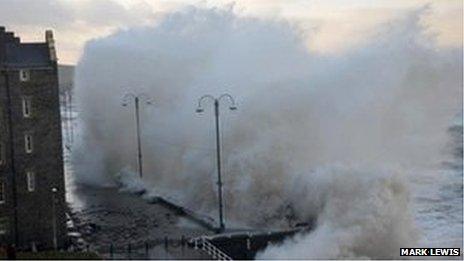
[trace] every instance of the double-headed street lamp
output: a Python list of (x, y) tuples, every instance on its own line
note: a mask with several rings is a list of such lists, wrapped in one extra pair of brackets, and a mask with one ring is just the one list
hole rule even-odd
[(122, 101), (122, 105), (125, 106), (129, 105), (133, 100), (135, 108), (136, 125), (137, 139), (138, 161), (138, 166), (139, 176), (142, 177), (143, 175), (142, 154), (141, 142), (140, 133), (140, 129), (139, 108), (139, 104), (141, 101), (148, 105), (152, 105), (152, 101), (151, 98), (147, 95), (143, 93), (138, 94), (128, 93), (123, 97)]
[(219, 232), (224, 232), (225, 228), (223, 213), (223, 199), (222, 190), (221, 167), (221, 153), (219, 123), (219, 104), (222, 99), (227, 99), (230, 105), (229, 108), (231, 110), (236, 110), (237, 108), (235, 104), (235, 101), (231, 95), (227, 94), (223, 94), (217, 98), (216, 98), (211, 95), (205, 95), (200, 98), (198, 102), (198, 106), (196, 110), (197, 114), (203, 112), (204, 110), (201, 103), (208, 99), (214, 102), (215, 121), (216, 133), (216, 139), (217, 161), (217, 169), (218, 179), (217, 183), (218, 187), (219, 215)]

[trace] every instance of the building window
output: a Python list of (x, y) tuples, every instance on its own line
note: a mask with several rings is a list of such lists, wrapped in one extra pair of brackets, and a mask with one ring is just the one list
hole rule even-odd
[(23, 97), (22, 99), (22, 103), (23, 115), (25, 118), (29, 118), (31, 115), (31, 98), (29, 97)]
[(35, 172), (29, 171), (27, 173), (27, 188), (29, 192), (31, 192), (35, 191)]
[(4, 111), (2, 107), (0, 107), (0, 127), (2, 127), (2, 129), (5, 125), (4, 113), (3, 113)]
[(0, 179), (0, 204), (6, 203), (5, 202), (6, 198), (5, 183), (3, 179)]
[(32, 135), (28, 134), (26, 134), (25, 137), (25, 149), (26, 153), (32, 153), (33, 149), (33, 144)]
[(0, 218), (0, 235), (6, 235), (8, 232), (8, 219), (6, 218)]
[(19, 77), (21, 82), (25, 82), (30, 80), (30, 71), (25, 69), (21, 69), (19, 72)]
[(5, 164), (6, 161), (5, 156), (5, 148), (3, 142), (0, 142), (0, 166)]

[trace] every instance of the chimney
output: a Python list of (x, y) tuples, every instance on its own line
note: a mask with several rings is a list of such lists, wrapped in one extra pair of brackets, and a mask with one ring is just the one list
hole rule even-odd
[(14, 37), (14, 33), (12, 32), (6, 32), (5, 35), (5, 42), (12, 42)]
[(57, 60), (55, 46), (55, 44), (53, 36), (53, 31), (51, 30), (46, 30), (45, 35), (45, 39), (49, 49), (49, 56), (51, 61), (56, 62)]

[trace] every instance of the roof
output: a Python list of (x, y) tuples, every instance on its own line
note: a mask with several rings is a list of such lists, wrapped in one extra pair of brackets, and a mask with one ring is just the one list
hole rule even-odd
[(30, 67), (41, 66), (49, 66), (50, 64), (49, 49), (47, 43), (23, 43), (19, 44), (11, 43), (6, 43), (6, 63), (10, 66), (26, 66)]
[(21, 42), (19, 37), (15, 36), (13, 32), (6, 31), (5, 28), (0, 26), (0, 66), (5, 66), (11, 68), (34, 67), (49, 67), (56, 63), (56, 57), (55, 46), (53, 37), (53, 33), (50, 29), (45, 32), (45, 42), (23, 43)]

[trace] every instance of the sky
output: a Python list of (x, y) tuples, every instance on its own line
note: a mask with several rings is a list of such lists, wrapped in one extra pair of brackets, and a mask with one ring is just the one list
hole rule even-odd
[(427, 33), (435, 34), (437, 47), (462, 47), (463, 29), (463, 8), (461, 0), (438, 0), (432, 1), (420, 0), (309, 0), (183, 0), (0, 0), (0, 24), (19, 35), (23, 42), (44, 41), (44, 31), (48, 29), (54, 30), (59, 60), (60, 64), (76, 64), (79, 60), (86, 42), (92, 39), (106, 36), (118, 30), (135, 26), (154, 25), (163, 15), (190, 5), (205, 7), (221, 7), (234, 5), (234, 9), (239, 15), (256, 17), (264, 19), (285, 19), (299, 26), (303, 32), (308, 32), (307, 47), (313, 51), (323, 53), (338, 53), (357, 45), (372, 36), (377, 25), (387, 23), (403, 13), (415, 8), (428, 7), (429, 12), (421, 21), (427, 29)]

